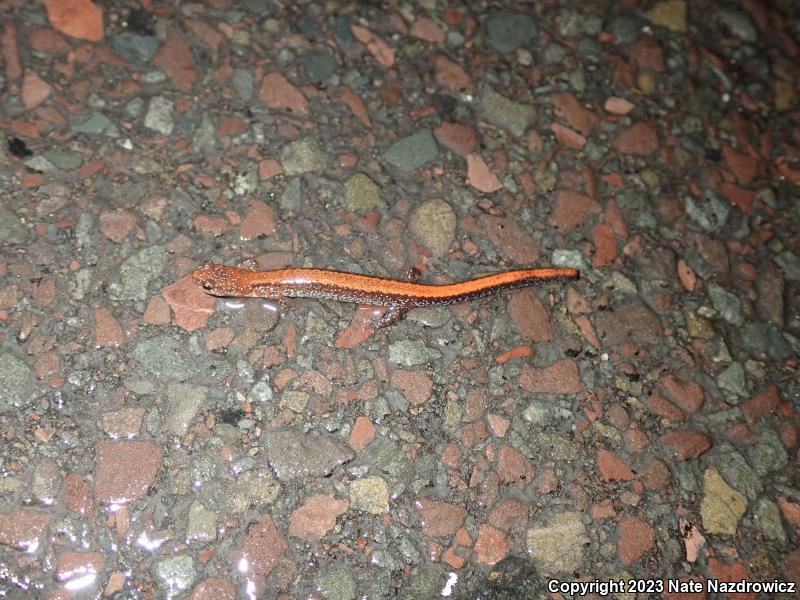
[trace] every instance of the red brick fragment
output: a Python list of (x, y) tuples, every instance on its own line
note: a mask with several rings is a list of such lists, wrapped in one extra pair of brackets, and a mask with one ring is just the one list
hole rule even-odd
[(74, 38), (95, 42), (103, 39), (103, 14), (101, 9), (90, 0), (42, 0), (46, 7), (50, 23), (58, 30)]
[(598, 466), (602, 474), (605, 481), (628, 481), (632, 480), (634, 476), (631, 470), (625, 462), (620, 459), (615, 453), (605, 449), (598, 450)]
[(424, 534), (435, 537), (450, 537), (463, 525), (467, 512), (465, 508), (446, 502), (421, 498), (414, 503), (420, 514), (420, 521)]
[(741, 405), (741, 409), (748, 423), (754, 423), (758, 418), (776, 410), (780, 401), (780, 392), (778, 386), (774, 384), (771, 384), (752, 398), (742, 401)]
[(620, 522), (618, 529), (618, 540), (617, 547), (620, 558), (627, 567), (632, 564), (642, 556), (653, 546), (654, 540), (654, 530), (648, 523), (638, 517), (624, 517)]
[(658, 149), (659, 145), (657, 130), (655, 124), (641, 122), (633, 125), (627, 129), (620, 132), (614, 140), (613, 145), (615, 149), (623, 153), (644, 156), (648, 156), (654, 153)]
[(302, 114), (308, 114), (308, 104), (305, 97), (299, 89), (286, 79), (284, 75), (278, 72), (270, 72), (263, 77), (259, 91), (259, 97), (269, 108), (278, 109), (284, 109)]
[(698, 457), (710, 448), (712, 443), (711, 438), (702, 432), (694, 430), (678, 430), (666, 434), (662, 436), (661, 441), (672, 449), (674, 457), (680, 461), (684, 461)]
[(520, 385), (525, 391), (554, 394), (571, 394), (578, 393), (584, 390), (584, 385), (580, 378), (576, 361), (569, 359), (564, 359), (547, 366), (538, 368), (531, 365), (524, 365), (519, 380)]
[(671, 375), (662, 378), (659, 382), (662, 387), (669, 395), (671, 399), (685, 411), (690, 414), (699, 410), (703, 406), (705, 399), (704, 389), (697, 382), (683, 380)]
[(481, 564), (491, 565), (495, 564), (501, 560), (507, 555), (511, 548), (507, 535), (503, 532), (489, 525), (481, 525), (479, 529), (478, 536), (474, 546), (474, 550), (477, 555), (477, 559)]
[(288, 532), (291, 536), (309, 540), (320, 539), (335, 527), (337, 517), (345, 512), (349, 506), (349, 501), (336, 498), (332, 495), (317, 495), (307, 498), (303, 505), (292, 512)]

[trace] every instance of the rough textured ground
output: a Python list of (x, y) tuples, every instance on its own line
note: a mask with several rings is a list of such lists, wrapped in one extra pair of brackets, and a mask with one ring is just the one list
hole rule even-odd
[[(0, 14), (0, 596), (14, 598), (437, 598), (548, 598), (547, 581), (636, 580), (640, 598), (706, 598), (659, 589), (664, 581), (799, 581), (800, 527), (798, 338), (800, 334), (800, 113), (798, 107), (800, 8), (792, 0), (524, 2), (279, 2), (272, 0), (159, 1), (3, 0)], [(344, 304), (299, 299), (277, 314), (258, 300), (220, 302), (193, 287), (188, 275), (205, 261), (239, 264), (251, 257), (263, 268), (310, 265), (397, 277), (413, 265), (435, 284), (522, 266), (580, 267), (583, 278), (574, 284), (524, 290), (452, 307), (412, 311), (403, 322), (373, 333), (362, 324), (371, 311)]]

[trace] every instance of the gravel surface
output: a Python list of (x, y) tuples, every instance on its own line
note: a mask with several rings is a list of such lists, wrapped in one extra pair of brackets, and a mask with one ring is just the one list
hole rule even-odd
[[(0, 596), (9, 598), (426, 599), (621, 598), (795, 598), (789, 586), (800, 580), (800, 242), (800, 6), (792, 0), (668, 0), (512, 2), (370, 2), (2, 0), (0, 15)], [(581, 269), (580, 281), (514, 291), (454, 306), (418, 308), (390, 327), (373, 330), (374, 308), (300, 298), (279, 306), (259, 299), (217, 299), (193, 285), (190, 274), (206, 261), (263, 268), (317, 267), (399, 278), (414, 266), (422, 283), (447, 283), (516, 268), (556, 266)]]

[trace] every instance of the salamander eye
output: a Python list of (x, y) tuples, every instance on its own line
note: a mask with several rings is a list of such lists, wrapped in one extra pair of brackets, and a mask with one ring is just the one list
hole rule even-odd
[(213, 285), (210, 283), (206, 281), (205, 280), (202, 284), (203, 289), (207, 290), (211, 290), (213, 289)]

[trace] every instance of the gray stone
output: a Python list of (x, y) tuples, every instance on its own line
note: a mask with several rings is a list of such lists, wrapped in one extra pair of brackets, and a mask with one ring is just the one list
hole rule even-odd
[(326, 565), (320, 568), (314, 578), (314, 589), (318, 593), (326, 600), (355, 600), (357, 597), (357, 587), (352, 567), (342, 563), (337, 562), (332, 564)]
[(385, 201), (381, 198), (380, 189), (377, 184), (364, 173), (356, 173), (348, 179), (345, 185), (345, 199), (348, 209), (355, 212), (365, 212), (374, 209), (382, 209), (386, 207)]
[(774, 257), (774, 260), (784, 271), (786, 279), (797, 282), (800, 281), (800, 258), (795, 254), (789, 251), (785, 251)]
[(691, 196), (686, 196), (685, 201), (685, 209), (687, 214), (704, 229), (710, 232), (716, 231), (724, 226), (730, 213), (730, 204), (722, 200), (714, 193), (709, 190), (705, 192), (704, 198), (696, 201)]
[(234, 72), (231, 78), (231, 83), (241, 99), (245, 102), (249, 102), (252, 97), (254, 86), (254, 77), (251, 71), (239, 68), (234, 70)]
[(433, 256), (439, 258), (446, 255), (454, 239), (457, 222), (457, 215), (448, 203), (439, 199), (433, 199), (425, 202), (415, 209), (410, 218), (409, 227), (421, 244), (430, 250)]
[(707, 280), (714, 275), (714, 268), (696, 249), (692, 247), (685, 248), (684, 258), (687, 263), (698, 276), (705, 280)]
[(40, 459), (36, 461), (27, 491), (25, 504), (36, 503), (46, 506), (53, 505), (59, 498), (65, 483), (65, 478), (57, 464), (49, 459)]
[(306, 37), (309, 38), (313, 37), (316, 32), (318, 24), (316, 19), (309, 14), (304, 15), (295, 23), (301, 33)]
[(319, 477), (329, 475), (337, 466), (352, 460), (354, 453), (334, 436), (330, 435), (324, 436), (290, 429), (269, 431), (262, 435), (265, 439), (268, 460), (278, 480), (289, 480), (306, 477)]
[(448, 577), (443, 568), (439, 565), (428, 564), (418, 565), (413, 574), (405, 580), (399, 592), (399, 597), (403, 600), (417, 600), (442, 596)]
[(726, 397), (731, 401), (738, 404), (738, 398), (747, 396), (747, 390), (744, 370), (740, 362), (733, 362), (717, 376), (717, 383), (721, 390), (726, 391)]
[(143, 73), (141, 79), (143, 83), (153, 86), (158, 86), (162, 85), (167, 81), (167, 77), (166, 73), (158, 69), (153, 69)]
[(768, 269), (762, 269), (759, 274), (756, 286), (758, 297), (756, 305), (759, 314), (763, 319), (774, 323), (781, 327), (784, 321), (784, 279), (772, 270)]
[(44, 173), (52, 172), (56, 170), (55, 166), (43, 156), (39, 155), (40, 156), (35, 156), (25, 159), (23, 163), (30, 171)]
[(247, 396), (249, 401), (259, 403), (268, 402), (272, 400), (274, 393), (268, 382), (261, 381), (254, 384)]
[(208, 390), (203, 387), (174, 383), (167, 388), (168, 412), (164, 420), (164, 430), (173, 435), (181, 436), (186, 434), (193, 418), (206, 400)]
[(138, 118), (144, 106), (144, 100), (140, 97), (135, 97), (126, 103), (124, 108), (125, 114), (129, 117), (133, 119)]
[(91, 134), (100, 134), (113, 124), (111, 120), (102, 113), (98, 112), (93, 112), (87, 117), (71, 124), (70, 129), (76, 133)]
[(9, 475), (4, 477), (0, 478), (0, 496), (8, 498), (12, 497), (25, 487), (25, 483), (22, 479)]
[[(695, 133), (689, 133), (684, 135), (680, 136), (679, 140), (682, 147), (688, 152), (698, 157), (704, 157), (706, 153), (706, 149), (700, 136)], [(693, 112), (692, 105), (695, 99), (697, 106), (702, 106), (705, 100), (701, 95), (697, 94), (689, 99), (689, 111)], [(691, 217), (695, 218), (691, 212), (692, 205), (698, 210), (702, 211), (699, 205), (695, 204), (693, 199), (690, 204), (687, 198), (686, 208)], [(705, 228), (708, 229), (708, 226), (699, 220), (694, 219)], [(713, 222), (710, 226), (716, 228)], [(694, 112), (700, 110), (695, 107)]]
[[(244, 8), (253, 13), (260, 14), (274, 11), (274, 5), (269, 0), (242, 0), (241, 4)], [(241, 20), (241, 16), (240, 16), (232, 22), (237, 22)]]
[(762, 482), (747, 462), (742, 454), (738, 452), (734, 446), (727, 442), (723, 442), (712, 449), (709, 455), (712, 463), (732, 487), (746, 495), (748, 499), (755, 500), (762, 491)]
[(723, 319), (734, 325), (738, 326), (742, 325), (744, 321), (742, 313), (741, 301), (739, 297), (714, 282), (708, 283), (708, 292), (714, 307)]
[(712, 321), (695, 312), (687, 312), (685, 314), (687, 330), (688, 330), (690, 336), (709, 340), (715, 337), (716, 331), (712, 322)]
[(74, 231), (77, 245), (81, 250), (96, 249), (98, 238), (95, 218), (89, 212), (82, 212)]
[(16, 356), (10, 353), (1, 353), (0, 358), (0, 412), (4, 413), (15, 412), (19, 409), (31, 403), (36, 381), (33, 371), (26, 363)]
[(289, 143), (282, 148), (280, 156), (280, 160), (286, 175), (291, 176), (313, 171), (321, 170), (326, 167), (327, 157), (320, 146), (318, 140), (311, 138), (306, 138)]
[(459, 434), (463, 413), (463, 408), (461, 403), (453, 400), (448, 400), (445, 405), (442, 417), (443, 421), (443, 429), (453, 437), (455, 437)]
[(617, 294), (631, 295), (635, 295), (639, 293), (635, 282), (619, 271), (614, 270), (611, 274), (607, 281), (603, 283), (603, 288), (614, 290)]
[(410, 135), (400, 139), (391, 146), (384, 154), (386, 161), (399, 170), (405, 172), (411, 172), (437, 157), (438, 153), (438, 148), (432, 133), (430, 129), (422, 128)]
[(207, 509), (200, 501), (194, 500), (189, 508), (188, 515), (188, 522), (186, 535), (186, 539), (188, 543), (198, 542), (202, 543), (215, 540), (217, 536), (216, 527), (218, 518), (215, 512)]
[(637, 40), (641, 34), (641, 29), (642, 25), (641, 21), (631, 16), (620, 16), (613, 19), (611, 23), (611, 32), (613, 33), (615, 42), (622, 45), (627, 45)]
[(71, 297), (77, 301), (83, 300), (90, 287), (92, 274), (90, 268), (82, 268), (75, 272), (72, 279), (68, 282), (68, 290)]
[[(520, 600), (521, 598), (543, 600), (553, 597), (547, 592), (547, 583), (542, 576), (538, 573), (534, 562), (523, 556), (510, 555), (493, 566), (490, 571), (481, 577), (464, 577), (463, 586), (455, 585), (453, 591), (453, 598), (459, 600), (489, 599), (494, 600)], [(633, 600), (618, 593), (615, 597), (621, 600)], [(436, 594), (417, 596), (417, 598), (435, 598)], [(443, 584), (439, 586), (440, 596), (444, 596)]]
[[(602, 32), (604, 20), (603, 16), (586, 12), (581, 14), (581, 24), (582, 30), (586, 37), (580, 40), (578, 43), (590, 45), (593, 47), (598, 47), (597, 40), (591, 39)], [(592, 54), (597, 54), (600, 52), (596, 50)]]
[(358, 458), (349, 468), (349, 472), (354, 473), (361, 470), (365, 467), (372, 471), (376, 471), (395, 481), (400, 481), (408, 479), (413, 475), (415, 465), (409, 459), (399, 446), (384, 436), (378, 435), (361, 453)]
[(549, 424), (553, 419), (554, 414), (553, 413), (552, 405), (548, 402), (537, 400), (533, 400), (524, 411), (522, 414), (523, 419), (532, 425), (538, 427)]
[(326, 49), (319, 49), (310, 51), (301, 56), (300, 61), (306, 71), (308, 78), (313, 82), (319, 84), (323, 84), (335, 73), (337, 66), (336, 60), (332, 53)]
[(788, 464), (788, 453), (785, 446), (772, 429), (763, 429), (760, 433), (758, 443), (748, 447), (746, 451), (748, 459), (754, 470), (759, 476), (764, 477), (771, 473), (783, 470)]
[(575, 442), (570, 436), (556, 432), (536, 431), (531, 437), (529, 446), (527, 448), (525, 441), (517, 439), (519, 429), (517, 423), (522, 423), (520, 419), (514, 418), (510, 438), (514, 440), (513, 445), (529, 458), (547, 457), (552, 461), (572, 461), (577, 460), (578, 454)]
[(301, 390), (287, 390), (282, 393), (279, 403), (279, 408), (287, 408), (293, 412), (300, 414), (304, 413), (309, 400), (309, 394)]
[(167, 263), (167, 257), (165, 248), (157, 245), (144, 248), (129, 257), (124, 261), (108, 286), (109, 297), (113, 300), (125, 302), (133, 300), (144, 301), (150, 296), (148, 289), (149, 284), (160, 275)]
[(717, 470), (710, 467), (704, 473), (703, 496), (701, 503), (700, 512), (703, 526), (706, 532), (716, 534), (736, 535), (739, 521), (747, 509), (747, 500), (744, 495), (729, 486)]
[(680, 462), (673, 466), (675, 476), (680, 485), (681, 489), (687, 492), (695, 492), (699, 490), (699, 483), (693, 471), (687, 467), (687, 463)]
[(558, 23), (558, 31), (562, 36), (569, 37), (577, 37), (583, 33), (582, 24), (582, 14), (574, 10), (564, 10), (560, 15)]
[(545, 64), (558, 64), (564, 61), (564, 60), (569, 54), (565, 47), (556, 43), (549, 43), (544, 50), (544, 60)]
[(513, 136), (523, 137), (527, 129), (534, 121), (536, 117), (536, 112), (533, 106), (511, 100), (505, 97), (486, 86), (483, 90), (480, 98), (479, 105), (482, 116), (491, 123), (509, 131)]
[(225, 506), (227, 510), (234, 514), (243, 514), (251, 508), (263, 508), (274, 503), (280, 494), (281, 486), (271, 471), (265, 468), (260, 468), (243, 472), (236, 479), (234, 483), (226, 488)]
[(209, 114), (204, 113), (198, 126), (195, 130), (192, 140), (192, 149), (197, 153), (212, 153), (220, 147), (220, 143), (216, 131), (216, 127), (212, 119)]
[[(253, 169), (239, 174), (235, 177), (232, 188), (235, 193), (240, 196), (244, 196), (254, 193), (258, 187), (258, 175), (257, 171)], [(208, 151), (210, 152), (211, 148), (209, 147)]]
[(147, 395), (155, 393), (155, 386), (152, 380), (146, 378), (142, 378), (135, 376), (127, 377), (123, 380), (123, 385), (129, 390), (135, 394), (140, 395)]
[(767, 538), (773, 540), (784, 543), (786, 542), (787, 535), (782, 523), (780, 511), (776, 503), (766, 498), (760, 498), (754, 514), (755, 522)]
[(389, 362), (405, 366), (416, 366), (440, 360), (442, 357), (442, 353), (438, 349), (426, 347), (424, 340), (410, 340), (406, 339), (392, 343), (389, 348)]
[(581, 272), (582, 276), (586, 273), (588, 269), (587, 264), (584, 260), (582, 255), (579, 251), (559, 248), (554, 250), (552, 254), (551, 261), (554, 266), (563, 267), (568, 267), (577, 269)]
[(538, 32), (535, 20), (529, 14), (510, 12), (495, 12), (488, 16), (485, 23), (485, 38), (488, 46), (499, 52), (506, 53), (513, 51), (527, 43), (535, 37)]
[[(193, 454), (189, 470), (189, 475), (193, 484), (203, 484), (219, 476), (221, 469), (215, 457), (207, 454)], [(226, 424), (220, 424), (217, 428), (226, 426)]]
[(133, 358), (141, 364), (145, 371), (158, 379), (162, 379), (170, 381), (184, 381), (196, 373), (197, 363), (182, 346), (178, 339), (170, 335), (162, 335), (140, 341), (135, 347), (132, 353)]
[(355, 480), (350, 483), (349, 490), (350, 510), (358, 510), (377, 515), (389, 513), (389, 494), (388, 487), (384, 479), (378, 476), (370, 476), (365, 478)]
[(155, 96), (150, 100), (144, 121), (145, 127), (166, 136), (170, 134), (174, 127), (173, 111), (174, 107), (173, 102), (162, 96)]
[(148, 64), (157, 50), (160, 43), (158, 39), (154, 36), (146, 36), (129, 33), (121, 33), (112, 36), (110, 42), (115, 51), (124, 58), (140, 66)]
[[(583, 549), (589, 542), (585, 526), (582, 520), (582, 512), (562, 512), (553, 516), (546, 525), (529, 528), (527, 534), (527, 546), (529, 555), (536, 565), (539, 572), (546, 576), (551, 576), (558, 573), (571, 573), (579, 568), (583, 562)], [(564, 548), (569, 548), (570, 552), (565, 552)]]
[(736, 37), (748, 43), (754, 43), (758, 41), (758, 31), (748, 15), (732, 7), (717, 7), (714, 11), (714, 16), (722, 25)]
[(303, 192), (303, 185), (302, 178), (298, 177), (294, 177), (288, 181), (287, 185), (280, 197), (279, 202), (280, 208), (285, 211), (299, 212), (302, 206)]
[(334, 34), (338, 43), (347, 45), (356, 42), (351, 30), (352, 20), (349, 15), (341, 14), (336, 16)]
[(4, 207), (0, 206), (0, 244), (4, 245), (9, 244), (14, 245), (23, 243), (27, 239), (28, 233), (28, 227), (11, 211)]
[(155, 573), (162, 587), (170, 591), (166, 592), (170, 597), (191, 587), (196, 580), (197, 574), (191, 556), (179, 555), (177, 556), (171, 556), (156, 563), (155, 568)]
[(41, 155), (57, 168), (63, 171), (69, 171), (79, 169), (83, 163), (83, 158), (79, 153), (62, 150), (46, 150)]
[(58, 183), (42, 185), (38, 190), (39, 201), (36, 210), (38, 215), (52, 215), (56, 214), (73, 201), (72, 195), (67, 187)]
[(432, 328), (437, 328), (441, 327), (450, 320), (451, 316), (447, 309), (441, 306), (432, 306), (428, 307), (423, 307), (415, 309), (409, 312), (404, 320)]
[(766, 354), (775, 359), (782, 360), (788, 358), (793, 354), (790, 347), (784, 338), (781, 330), (774, 323), (748, 322), (744, 327), (741, 339), (743, 343), (752, 354)]

